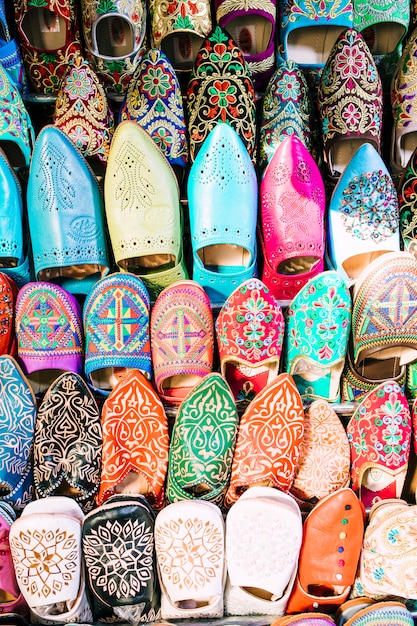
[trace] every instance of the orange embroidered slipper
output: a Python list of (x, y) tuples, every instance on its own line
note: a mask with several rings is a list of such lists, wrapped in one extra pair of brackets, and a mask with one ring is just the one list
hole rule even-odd
[(103, 437), (101, 481), (96, 503), (100, 505), (113, 494), (127, 494), (144, 495), (153, 507), (160, 508), (164, 500), (164, 485), (168, 461), (168, 424), (163, 405), (151, 384), (139, 370), (131, 370), (119, 381), (104, 402), (102, 410)]
[(179, 405), (186, 395), (201, 379), (212, 371), (214, 346), (214, 323), (209, 299), (202, 286), (192, 280), (182, 280), (168, 286), (158, 296), (151, 311), (150, 328), (152, 363), (156, 388), (162, 402), (172, 405)]
[(230, 483), (226, 494), (225, 503), (228, 507), (234, 504), (248, 487), (255, 485), (273, 486), (284, 492), (288, 492), (292, 484), (298, 461), (304, 426), (304, 411), (301, 397), (293, 379), (289, 374), (283, 373), (261, 391), (247, 407), (240, 420), (232, 466)]
[(256, 277), (243, 282), (226, 300), (216, 319), (216, 331), (221, 371), (231, 388), (238, 405), (247, 405), (264, 387), (278, 376), (284, 333), (284, 319), (282, 310), (276, 299), (265, 284)]

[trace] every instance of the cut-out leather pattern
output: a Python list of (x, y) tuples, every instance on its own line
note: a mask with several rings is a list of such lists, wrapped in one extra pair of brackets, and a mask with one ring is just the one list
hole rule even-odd
[(69, 490), (71, 486), (80, 492), (75, 498), (86, 513), (94, 505), (94, 495), (99, 489), (101, 470), (102, 428), (100, 411), (91, 392), (80, 376), (69, 372), (59, 377), (48, 391), (38, 409), (34, 437), (34, 482), (38, 498), (53, 495), (65, 481)]
[[(167, 497), (170, 502), (198, 498), (222, 505), (229, 478), (238, 424), (238, 416), (235, 401), (227, 384), (219, 374), (213, 372), (195, 386), (182, 404), (176, 418), (169, 453), (167, 489)], [(207, 485), (207, 492), (196, 495), (191, 491), (201, 485)]]
[(115, 489), (130, 472), (137, 473), (145, 477), (148, 484), (147, 497), (154, 508), (162, 507), (164, 499), (164, 485), (168, 460), (168, 425), (163, 406), (151, 385), (140, 372), (132, 370), (119, 383), (106, 400), (102, 412), (103, 429), (102, 472), (100, 488), (97, 500), (100, 504), (114, 493)]

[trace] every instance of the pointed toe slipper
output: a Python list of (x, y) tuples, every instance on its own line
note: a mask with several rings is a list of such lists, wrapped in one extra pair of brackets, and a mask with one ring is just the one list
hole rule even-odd
[(414, 98), (417, 86), (416, 80), (417, 62), (417, 28), (414, 27), (405, 44), (401, 56), (396, 65), (395, 71), (392, 77), (391, 92), (391, 107), (393, 123), (391, 134), (391, 147), (389, 163), (393, 175), (401, 175), (417, 146), (417, 110)]
[(296, 135), (290, 135), (280, 143), (266, 169), (260, 185), (260, 217), (258, 231), (263, 261), (262, 280), (278, 300), (292, 300), (308, 280), (324, 270), (324, 255), (325, 233), (324, 229), (325, 197), (324, 182), (317, 164), (301, 140)]
[(19, 288), (32, 279), (32, 259), (29, 260), (29, 243), (25, 233), (25, 218), (23, 189), (18, 177), (8, 160), (5, 153), (0, 148), (0, 188), (1, 192), (0, 209), (0, 271), (14, 281)]
[(157, 144), (145, 129), (134, 120), (128, 119), (118, 123), (112, 142), (104, 182), (104, 199), (110, 239), (115, 261), (120, 271), (135, 274), (142, 279), (154, 301), (163, 288), (174, 282), (188, 277), (183, 254), (183, 219), (178, 182), (174, 172), (165, 155)]
[(319, 501), (306, 517), (303, 526), (303, 536), (298, 563), (297, 576), (286, 609), (287, 614), (299, 613), (304, 611), (332, 613), (344, 602), (348, 599), (355, 577), (361, 553), (365, 523), (365, 512), (364, 508), (352, 489), (345, 487), (337, 490)]
[(2, 499), (15, 493), (31, 465), (37, 404), (36, 398), (30, 385), (18, 362), (9, 355), (1, 355), (0, 360), (0, 413), (1, 417), (0, 442), (1, 451), (0, 468), (0, 494)]
[(302, 539), (302, 518), (300, 508), (291, 496), (271, 487), (259, 486), (247, 490), (226, 514), (226, 555), (228, 574), (225, 592), (225, 610), (227, 615), (270, 615), (279, 616), (284, 614), (296, 575), (298, 560)]
[(164, 500), (165, 481), (168, 461), (168, 423), (164, 408), (151, 383), (137, 370), (133, 370), (123, 377), (104, 401), (102, 412), (102, 423), (103, 433), (101, 481), (96, 499), (99, 506), (115, 494), (143, 494), (155, 509), (162, 507)]
[(155, 544), (161, 593), (161, 615), (163, 619), (218, 618), (224, 615), (224, 589), (227, 570), (225, 556), (225, 526), (221, 510), (216, 504), (203, 500), (185, 500), (168, 504), (159, 512), (155, 522)]
[(340, 398), (340, 383), (345, 361), (351, 325), (352, 302), (350, 293), (344, 281), (336, 271), (326, 270), (308, 281), (292, 301), (286, 312), (286, 344), (284, 364), (285, 370), (293, 376), (304, 403), (308, 404), (319, 398), (332, 402), (338, 402)]
[(259, 392), (245, 410), (240, 420), (232, 466), (229, 486), (226, 494), (225, 505), (230, 508), (249, 487), (267, 485), (288, 493), (294, 478), (302, 441), (304, 424), (304, 410), (299, 392), (292, 377), (282, 372), (276, 379)]
[(327, 401), (322, 399), (313, 401), (305, 412), (303, 440), (300, 450), (298, 463), (290, 493), (303, 502), (315, 503), (324, 497), (336, 490), (350, 485), (350, 449), (349, 442), (344, 425), (335, 411)]
[(352, 594), (354, 598), (366, 595), (376, 601), (382, 598), (416, 599), (417, 593), (416, 585), (412, 573), (414, 569), (413, 556), (415, 542), (412, 535), (412, 530), (415, 526), (417, 515), (417, 505), (408, 505), (406, 501), (399, 499), (380, 500), (369, 511), (368, 522), (364, 535), (361, 555), (354, 587)]
[(163, 402), (169, 405), (178, 405), (195, 385), (213, 369), (214, 338), (214, 321), (209, 299), (205, 291), (197, 282), (189, 280), (175, 282), (160, 293), (151, 310), (150, 329), (153, 373), (157, 391)]
[(221, 373), (230, 385), (239, 409), (246, 406), (259, 392), (278, 375), (284, 335), (284, 317), (280, 306), (267, 287), (257, 277), (243, 282), (228, 298), (216, 318), (216, 333), (220, 361)]
[(322, 131), (323, 155), (329, 180), (337, 180), (356, 151), (364, 143), (369, 143), (381, 154), (383, 109), (383, 99), (382, 82), (375, 61), (363, 36), (353, 28), (348, 28), (340, 33), (331, 50), (326, 63), (322, 71), (317, 94), (317, 102)]
[(400, 498), (405, 482), (409, 462), (412, 422), (409, 405), (405, 393), (395, 381), (387, 380), (366, 395), (353, 414), (346, 428), (351, 452), (351, 474), (352, 488), (368, 510), (377, 501), (391, 498)]
[(203, 378), (187, 395), (179, 406), (174, 424), (170, 443), (166, 494), (169, 502), (200, 499), (211, 502), (222, 508), (225, 494), (229, 481), (238, 425), (238, 414), (235, 401), (229, 386), (220, 374), (213, 372)]
[(190, 158), (193, 163), (207, 137), (219, 122), (226, 123), (235, 130), (243, 143), (253, 163), (256, 164), (257, 152), (256, 109), (255, 92), (250, 70), (243, 53), (229, 33), (218, 24), (205, 39), (196, 57), (191, 76), (186, 89), (186, 101)]
[[(75, 295), (86, 295), (98, 279), (109, 273), (110, 265), (103, 202), (97, 179), (80, 151), (69, 136), (58, 127), (50, 124), (44, 126), (37, 136), (30, 168), (27, 191), (27, 211), (36, 280), (54, 282)], [(47, 221), (48, 228), (44, 228)]]
[(133, 74), (119, 112), (119, 122), (129, 119), (134, 120), (146, 130), (163, 152), (181, 182), (188, 160), (188, 149), (186, 124), (180, 85), (174, 69), (168, 57), (159, 49), (152, 48), (145, 53), (140, 64)]
[(42, 395), (59, 375), (66, 371), (74, 372), (79, 374), (83, 371), (84, 355), (84, 341), (81, 306), (75, 296), (56, 284), (43, 281), (29, 282), (19, 290), (16, 300), (16, 319), (15, 323), (18, 349), (18, 359), (35, 393)]
[(228, 124), (219, 122), (208, 135), (191, 167), (187, 183), (191, 239), (193, 258), (193, 279), (204, 287), (213, 305), (223, 305), (227, 297), (244, 281), (255, 276), (257, 269), (257, 252), (256, 231), (258, 204), (258, 186), (256, 172), (246, 149), (237, 132)]
[(339, 272), (350, 287), (372, 261), (386, 252), (400, 251), (400, 238), (398, 196), (393, 180), (382, 158), (371, 144), (365, 143), (357, 149), (334, 188), (329, 204), (327, 226), (327, 246), (326, 251), (330, 266)]
[(398, 368), (413, 362), (417, 357), (417, 293), (416, 289), (417, 273), (417, 260), (410, 252), (389, 252), (377, 258), (369, 264), (353, 287), (352, 322), (353, 359), (355, 368), (362, 368), (366, 375), (368, 362), (375, 365), (375, 360), (380, 361), (384, 372), (393, 371), (387, 378), (393, 378), (398, 372)]
[(101, 472), (102, 429), (101, 414), (92, 392), (80, 374), (65, 371), (50, 387), (45, 394), (39, 406), (36, 419), (34, 438), (34, 468), (33, 473), (36, 497), (41, 498), (57, 495), (62, 495), (74, 498), (86, 514), (95, 504), (94, 499), (99, 487)]

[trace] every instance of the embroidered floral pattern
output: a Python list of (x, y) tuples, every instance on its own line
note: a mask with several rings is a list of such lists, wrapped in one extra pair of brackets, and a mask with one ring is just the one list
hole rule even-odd
[(404, 392), (398, 384), (392, 381), (388, 381), (381, 384), (367, 394), (351, 418), (347, 427), (347, 433), (351, 451), (351, 468), (352, 488), (358, 492), (364, 466), (385, 468), (392, 472), (407, 466), (410, 448), (411, 428), (411, 419), (407, 400)]
[[(82, 54), (81, 36), (78, 9), (76, 3), (59, 0), (46, 0), (40, 4), (35, 0), (18, 0), (14, 3), (16, 24), (20, 35), (19, 41), (29, 85), (35, 93), (50, 94), (57, 94), (60, 86), (60, 82), (67, 69), (68, 64), (78, 56)], [(27, 14), (27, 7), (35, 8), (43, 7), (56, 14), (65, 25), (65, 44), (55, 50), (45, 50), (41, 51), (31, 45), (24, 31), (24, 19)]]
[[(415, 506), (408, 506), (400, 500), (398, 504), (388, 503), (378, 512), (378, 508), (371, 510), (368, 524), (365, 530), (362, 550), (357, 575), (353, 589), (353, 597), (366, 596), (377, 600), (381, 597), (415, 598), (417, 594), (417, 585), (413, 574), (415, 570), (414, 555), (415, 545), (417, 538), (417, 510)], [(396, 617), (391, 617), (390, 621), (400, 624), (404, 623)], [(384, 623), (381, 617), (377, 624)]]
[(54, 124), (68, 136), (80, 150), (85, 157), (94, 157), (105, 163), (107, 160), (111, 141), (114, 131), (114, 116), (108, 104), (104, 89), (95, 73), (87, 62), (78, 57), (70, 67), (62, 79), (61, 86), (57, 96), (54, 113)]
[[(133, 74), (141, 61), (145, 50), (146, 20), (146, 10), (145, 3), (141, 0), (91, 0), (81, 3), (83, 30), (86, 47), (86, 56), (97, 74), (106, 91), (121, 94), (126, 92)], [(113, 31), (113, 19), (121, 17), (132, 33), (132, 46), (126, 47), (125, 54), (120, 54), (113, 58), (108, 54), (101, 54), (98, 42), (93, 39), (93, 29), (98, 19), (108, 21), (109, 28), (112, 32), (111, 36), (117, 44), (118, 31)]]
[(341, 136), (366, 137), (379, 147), (381, 139), (382, 117), (383, 106), (382, 95), (382, 84), (373, 58), (361, 34), (353, 29), (347, 29), (338, 38), (333, 47), (322, 73), (318, 91), (318, 101), (323, 133), (323, 141), (328, 150), (332, 142)]
[(259, 279), (251, 279), (246, 281), (230, 295), (218, 316), (216, 322), (216, 332), (223, 374), (227, 368), (227, 363), (233, 363), (245, 366), (239, 368), (242, 374), (240, 382), (241, 387), (238, 392), (239, 400), (245, 400), (248, 393), (254, 390), (252, 385), (247, 385), (253, 375), (255, 379), (262, 369), (273, 363), (279, 364), (284, 334), (284, 319), (281, 309), (267, 287)]
[(410, 159), (399, 182), (398, 194), (399, 216), (399, 229), (402, 249), (416, 255), (417, 249), (417, 212), (416, 208), (417, 190), (417, 152)]
[(142, 62), (132, 77), (127, 92), (124, 102), (121, 106), (119, 116), (121, 121), (128, 119), (134, 120), (144, 127), (165, 155), (171, 164), (185, 167), (188, 160), (188, 149), (186, 127), (182, 99), (181, 89), (173, 68), (167, 57), (159, 50), (151, 49), (144, 56)]
[(288, 23), (292, 23), (303, 18), (309, 20), (313, 23), (322, 20), (330, 21), (336, 19), (345, 14), (349, 17), (353, 10), (352, 3), (348, 0), (338, 0), (334, 2), (331, 0), (300, 0), (299, 2), (292, 0), (285, 0), (283, 4), (282, 21), (282, 28), (288, 27)]
[[(310, 402), (315, 399), (322, 398), (330, 402), (338, 401), (340, 393), (339, 384), (345, 358), (351, 323), (351, 313), (352, 307), (350, 293), (346, 285), (336, 271), (328, 270), (309, 280), (296, 296), (288, 309), (286, 314), (287, 334), (286, 370), (293, 375), (304, 402)], [(309, 376), (309, 372), (314, 372), (314, 376)]]
[(181, 0), (177, 2), (171, 1), (162, 2), (158, 0), (151, 0), (149, 6), (150, 14), (152, 22), (152, 44), (154, 48), (159, 48), (167, 35), (175, 35), (175, 31), (178, 31), (179, 35), (187, 31), (195, 36), (197, 35), (203, 39), (209, 34), (212, 28), (211, 11), (210, 3), (205, 0)]
[(315, 125), (313, 123), (313, 106), (312, 101), (306, 80), (300, 68), (292, 61), (285, 61), (279, 66), (269, 84), (263, 98), (259, 143), (259, 162), (261, 169), (264, 169), (272, 157), (277, 147), (285, 137), (295, 134), (316, 158), (317, 154), (313, 137)]
[(187, 106), (189, 118), (188, 126), (190, 146), (190, 154), (193, 160), (203, 142), (218, 121), (227, 122), (234, 128), (246, 147), (252, 160), (256, 162), (256, 115), (254, 89), (249, 69), (239, 48), (223, 29), (217, 26), (213, 32), (204, 42), (197, 56), (192, 76), (188, 85), (187, 94)]

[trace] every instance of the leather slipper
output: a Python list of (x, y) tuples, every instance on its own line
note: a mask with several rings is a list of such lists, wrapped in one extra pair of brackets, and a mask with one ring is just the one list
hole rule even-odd
[(364, 508), (352, 489), (347, 487), (339, 489), (320, 500), (306, 518), (303, 527), (303, 538), (299, 558), (297, 576), (286, 610), (288, 614), (310, 611), (331, 613), (347, 599), (354, 581), (360, 557), (364, 532), (365, 516)]
[(168, 504), (158, 515), (155, 522), (155, 543), (161, 592), (161, 615), (163, 619), (217, 618), (223, 617), (224, 607), (223, 597), (227, 571), (225, 557), (225, 536), (224, 522), (221, 511), (215, 504), (202, 500), (184, 501)]
[(228, 508), (233, 505), (247, 488), (256, 485), (272, 486), (286, 493), (289, 491), (296, 471), (304, 429), (304, 410), (301, 398), (293, 379), (289, 374), (281, 373), (275, 380), (258, 393), (246, 409), (240, 419), (235, 450), (232, 463), (230, 483), (226, 494), (225, 503)]
[(102, 449), (102, 468), (100, 485), (96, 500), (99, 506), (113, 494), (144, 494), (154, 508), (160, 508), (164, 501), (164, 488), (168, 459), (168, 422), (162, 402), (151, 384), (139, 370), (132, 370), (122, 378), (105, 400), (102, 409), (103, 444)]
[(169, 502), (200, 499), (212, 502), (221, 508), (229, 481), (239, 419), (235, 402), (229, 386), (220, 373), (214, 372), (204, 377), (187, 395), (179, 406), (174, 423), (170, 444), (166, 494)]
[(295, 578), (302, 538), (302, 518), (300, 508), (292, 497), (272, 487), (255, 486), (245, 492), (227, 513), (226, 520), (226, 556), (228, 575), (225, 592), (225, 610), (227, 615), (284, 615)]
[(34, 437), (34, 453), (33, 476), (37, 499), (55, 495), (61, 495), (74, 498), (86, 514), (94, 505), (96, 494), (99, 488), (101, 472), (102, 440), (102, 427), (101, 414), (93, 394), (82, 377), (76, 373), (64, 372), (48, 389), (39, 406), (36, 419)]

